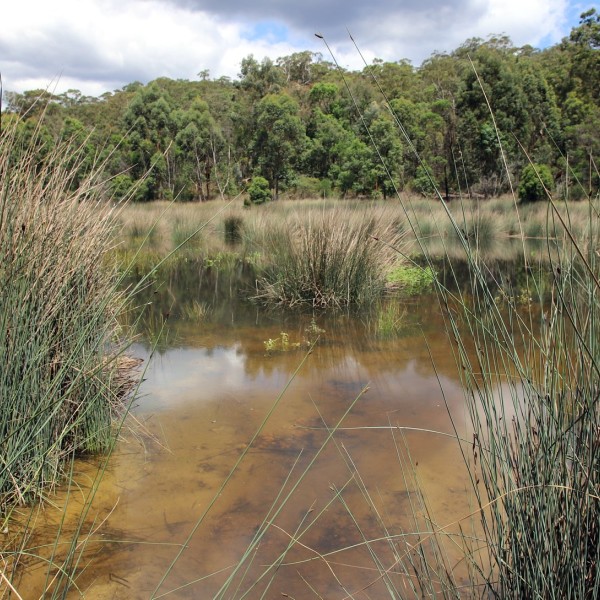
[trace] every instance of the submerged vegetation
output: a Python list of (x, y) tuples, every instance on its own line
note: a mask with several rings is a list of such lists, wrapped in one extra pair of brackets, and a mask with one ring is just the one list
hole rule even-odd
[[(465, 201), (433, 207), (416, 198), (401, 198), (403, 209), (375, 203), (277, 203), (261, 211), (240, 212), (241, 237), (236, 250), (260, 268), (269, 268), (271, 255), (279, 267), (287, 266), (283, 257), (299, 241), (299, 267), (274, 272), (287, 274), (286, 285), (304, 281), (302, 274), (328, 260), (337, 229), (344, 230), (345, 250), (354, 238), (345, 228), (379, 221), (393, 225), (392, 232), (401, 239), (377, 246), (393, 250), (391, 257), (420, 246), (424, 267), (388, 264), (385, 280), (418, 294), (431, 285), (437, 291), (465, 390), (465, 400), (472, 427), (468, 434), (458, 429), (453, 432), (471, 476), (471, 505), (456, 525), (436, 522), (429, 517), (427, 497), (421, 490), (409, 443), (402, 436), (402, 419), (396, 417), (393, 425), (376, 422), (373, 427), (391, 427), (399, 468), (407, 483), (415, 530), (398, 532), (381, 522), (381, 537), (393, 551), (377, 550), (366, 534), (367, 524), (353, 523), (370, 547), (376, 569), (394, 597), (404, 597), (407, 582), (412, 596), (468, 597), (595, 598), (599, 591), (598, 500), (600, 493), (597, 434), (600, 427), (598, 348), (598, 207), (595, 199), (570, 205), (550, 198), (545, 206), (517, 205), (509, 198), (486, 205)], [(508, 245), (511, 235), (517, 235), (515, 252), (521, 256), (521, 276), (499, 271), (487, 253), (496, 238)], [(382, 339), (398, 336), (407, 312), (396, 304), (386, 304), (373, 321), (373, 332)], [(275, 355), (296, 348), (299, 341), (286, 332), (264, 342), (266, 354)], [(349, 456), (340, 448), (340, 453), (353, 479), (368, 499), (370, 493)], [(224, 221), (202, 240), (214, 255), (226, 226)], [(533, 255), (520, 232), (535, 230), (543, 240)], [(242, 570), (270, 525), (265, 523), (237, 568)], [(431, 238), (437, 238), (448, 261), (445, 274), (439, 273), (439, 249), (429, 250)], [(503, 215), (503, 235), (470, 224), (488, 220), (496, 224)], [(330, 503), (340, 503), (353, 515), (345, 490), (336, 490)], [(252, 590), (258, 581), (231, 578), (223, 590), (239, 585)], [(321, 512), (305, 529), (327, 527), (326, 514)], [(452, 266), (457, 256), (462, 259), (462, 274)], [(370, 242), (385, 240), (368, 228)], [(334, 426), (327, 441), (335, 443), (339, 434)], [(343, 251), (339, 263), (333, 263), (333, 272), (343, 266)], [(273, 567), (266, 567), (262, 577), (270, 578)]]

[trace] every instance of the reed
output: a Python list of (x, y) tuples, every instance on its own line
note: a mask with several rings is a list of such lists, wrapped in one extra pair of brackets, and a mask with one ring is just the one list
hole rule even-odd
[[(495, 292), (506, 279), (482, 260), (481, 242), (495, 232), (495, 225), (464, 200), (446, 205), (437, 191), (438, 205), (434, 217), (423, 215), (422, 204), (399, 196), (427, 265), (433, 269), (434, 260), (423, 240), (433, 231), (432, 220), (442, 237), (455, 236), (468, 270), (469, 289), (459, 291), (436, 278), (435, 286), (465, 393), (465, 402), (472, 429), (470, 443), (454, 424), (454, 434), (470, 474), (474, 506), (464, 514), (478, 517), (480, 524), (472, 541), (463, 533), (455, 540), (443, 535), (449, 526), (434, 524), (432, 534), (420, 538), (388, 568), (381, 562), (382, 579), (393, 569), (406, 572), (405, 589), (410, 588), (415, 597), (548, 598), (596, 598), (600, 596), (600, 441), (600, 313), (599, 214), (597, 200), (590, 198), (578, 205), (561, 202), (549, 195), (547, 202), (522, 207), (511, 197), (511, 211), (496, 201), (490, 209), (503, 215), (503, 227), (523, 240), (528, 234), (543, 238), (546, 256), (542, 267), (552, 273), (549, 289), (540, 290), (535, 270), (523, 242), (521, 255), (527, 277), (520, 290), (508, 290), (507, 301), (499, 304)], [(470, 574), (468, 584), (463, 588), (446, 559), (447, 548), (458, 546)], [(410, 561), (409, 554), (434, 537), (433, 555), (420, 554), (422, 560)], [(419, 531), (417, 517), (426, 505), (414, 506), (415, 531)], [(389, 583), (390, 598), (405, 597)], [(416, 472), (410, 460), (403, 464), (406, 473)], [(496, 131), (498, 145), (503, 145), (500, 133)], [(482, 100), (492, 109), (484, 92)]]
[[(552, 277), (539, 277), (524, 244), (520, 255), (527, 276), (518, 289), (505, 289), (507, 301), (499, 304), (495, 291), (507, 278), (496, 273), (469, 239), (459, 215), (469, 213), (468, 205), (458, 211), (448, 208), (444, 217), (447, 229), (461, 241), (461, 253), (468, 270), (469, 289), (460, 294), (436, 281), (440, 308), (445, 312), (449, 338), (454, 341), (454, 354), (465, 391), (465, 401), (472, 428), (472, 443), (459, 442), (469, 471), (482, 544), (479, 550), (464, 542), (464, 561), (476, 566), (469, 596), (505, 598), (596, 598), (600, 593), (600, 480), (600, 447), (597, 440), (600, 429), (600, 308), (598, 303), (600, 271), (597, 203), (591, 199), (576, 206), (550, 198), (546, 202), (522, 208), (514, 202), (519, 230), (543, 239), (545, 258), (541, 268)], [(423, 245), (426, 260), (432, 264), (432, 257)], [(457, 441), (465, 435), (455, 429)], [(453, 598), (456, 589), (442, 595)]]
[(113, 418), (122, 412), (133, 381), (122, 352), (127, 345), (127, 334), (119, 328), (116, 317), (126, 304), (126, 295), (119, 288), (120, 276), (116, 269), (109, 268), (105, 256), (110, 249), (117, 209), (103, 196), (104, 187), (95, 172), (74, 184), (75, 173), (85, 158), (81, 148), (65, 145), (44, 156), (40, 155), (35, 134), (31, 140), (23, 143), (18, 121), (14, 120), (0, 132), (0, 330), (0, 441), (0, 504), (3, 516), (8, 518), (12, 506), (43, 499), (65, 475), (64, 468), (74, 454), (103, 452), (114, 441)]
[(349, 215), (346, 211), (333, 209), (326, 211), (315, 210), (292, 214), (284, 221), (266, 231), (262, 242), (270, 261), (262, 276), (257, 281), (257, 291), (255, 299), (266, 303), (290, 306), (306, 304), (316, 307), (341, 306), (370, 303), (384, 291), (387, 273), (398, 260), (397, 248), (401, 246), (401, 239), (389, 222), (366, 212)]

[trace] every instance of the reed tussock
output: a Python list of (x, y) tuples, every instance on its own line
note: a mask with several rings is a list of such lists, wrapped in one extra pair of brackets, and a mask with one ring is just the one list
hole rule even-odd
[(351, 213), (343, 209), (325, 211), (313, 210), (292, 214), (284, 220), (265, 230), (261, 244), (269, 261), (264, 273), (257, 281), (257, 291), (255, 299), (265, 303), (292, 306), (306, 304), (315, 307), (337, 307), (371, 302), (385, 290), (387, 272), (399, 261), (398, 249), (402, 246), (401, 237), (387, 219), (369, 212)]
[(16, 502), (26, 502), (42, 498), (61, 478), (65, 461), (75, 453), (106, 451), (114, 438), (112, 426), (114, 414), (123, 410), (123, 398), (131, 388), (127, 374), (132, 366), (120, 357), (121, 335), (116, 318), (125, 301), (116, 270), (108, 268), (105, 256), (110, 247), (115, 220), (115, 210), (103, 197), (103, 186), (94, 172), (82, 179), (74, 179), (84, 157), (80, 147), (60, 146), (47, 155), (41, 154), (35, 135), (28, 141), (23, 141), (19, 121), (13, 121), (0, 132), (0, 395), (0, 504), (4, 511)]
[[(600, 429), (600, 316), (598, 304), (600, 266), (596, 255), (598, 240), (587, 247), (563, 242), (551, 260), (553, 279), (550, 301), (538, 295), (542, 310), (531, 313), (510, 302), (506, 314), (498, 309), (484, 286), (475, 303), (475, 311), (466, 310), (461, 314), (468, 325), (467, 333), (460, 334), (457, 322), (450, 317), (450, 323), (457, 340), (457, 358), (462, 367), (467, 403), (474, 429), (471, 464), (492, 573), (486, 577), (486, 586), (501, 598), (597, 598), (600, 592), (600, 480), (600, 448), (598, 436)], [(473, 339), (478, 350), (476, 361), (467, 359), (466, 348)], [(483, 282), (474, 260), (470, 265), (475, 281)], [(535, 313), (541, 315), (541, 323), (534, 318)], [(504, 382), (499, 390), (496, 381)]]
[[(545, 276), (541, 277), (523, 244), (521, 258), (526, 276), (520, 289), (508, 290), (507, 301), (500, 304), (494, 291), (506, 278), (495, 272), (470, 239), (466, 225), (472, 206), (450, 207), (438, 219), (461, 242), (470, 288), (459, 296), (437, 281), (439, 304), (446, 315), (449, 338), (454, 341), (454, 353), (465, 392), (465, 401), (472, 429), (472, 444), (460, 442), (473, 485), (474, 510), (468, 511), (479, 518), (481, 545), (464, 542), (464, 563), (472, 566), (473, 579), (467, 597), (592, 599), (600, 596), (600, 449), (598, 434), (600, 430), (600, 272), (597, 204), (592, 200), (575, 205), (549, 199), (548, 203), (520, 207), (511, 229), (543, 239), (545, 260), (538, 264)], [(491, 208), (507, 215), (497, 200)], [(433, 257), (424, 246), (426, 260), (431, 263)], [(456, 587), (443, 597), (456, 597)], [(457, 441), (466, 435), (455, 429)]]

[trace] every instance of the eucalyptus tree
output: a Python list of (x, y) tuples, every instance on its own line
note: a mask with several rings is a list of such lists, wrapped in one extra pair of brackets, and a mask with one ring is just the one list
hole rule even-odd
[(591, 9), (581, 14), (579, 27), (573, 28), (568, 39), (563, 41), (560, 49), (568, 56), (570, 89), (565, 105), (564, 124), (566, 148), (571, 160), (570, 165), (581, 184), (581, 188), (591, 195), (600, 190), (600, 177), (597, 166), (600, 153), (600, 68), (600, 15), (595, 8)]
[(338, 161), (343, 150), (356, 135), (332, 115), (324, 112), (319, 108), (315, 108), (307, 124), (307, 140), (303, 160), (303, 167), (307, 175), (321, 179), (332, 178), (331, 169)]
[(508, 180), (520, 163), (514, 164), (515, 158), (521, 155), (519, 144), (525, 137), (529, 121), (527, 98), (522, 86), (517, 68), (517, 50), (506, 36), (498, 38), (493, 37), (485, 42), (471, 40), (467, 48), (461, 47), (454, 54), (463, 61), (468, 55), (468, 63), (462, 77), (462, 83), (457, 102), (458, 123), (457, 127), (462, 155), (461, 165), (470, 186), (478, 186), (484, 195), (499, 193), (508, 190)]
[(241, 60), (239, 87), (256, 100), (270, 94), (280, 93), (285, 82), (285, 77), (282, 69), (273, 62), (270, 58), (266, 57), (260, 62), (251, 54)]
[[(449, 119), (444, 119), (441, 113), (446, 107), (442, 100), (437, 103), (417, 102), (404, 98), (400, 98), (391, 101), (391, 108), (397, 121), (402, 126), (402, 135), (399, 140), (403, 147), (402, 172), (405, 183), (409, 184), (419, 192), (428, 193), (433, 189), (430, 179), (433, 179), (433, 184), (439, 188), (446, 182), (448, 161), (446, 156), (448, 140), (448, 126)], [(415, 180), (419, 181), (415, 187)]]
[(316, 53), (309, 51), (294, 52), (290, 55), (278, 58), (276, 64), (281, 70), (286, 85), (292, 82), (302, 85), (306, 85), (312, 83), (314, 79), (312, 66), (314, 59), (318, 61), (321, 57), (321, 53)]
[[(225, 144), (220, 129), (211, 114), (207, 103), (197, 97), (188, 110), (176, 112), (175, 119), (177, 128), (174, 157), (177, 163), (180, 185), (188, 187), (187, 192), (193, 199), (208, 200), (211, 195), (211, 176), (218, 156)], [(188, 182), (194, 187), (191, 191)]]
[(305, 128), (299, 116), (299, 106), (293, 98), (285, 94), (268, 94), (257, 105), (255, 115), (256, 128), (252, 145), (252, 155), (254, 163), (260, 173), (267, 179), (277, 199), (281, 180), (291, 174), (289, 170), (297, 164), (301, 156), (306, 140)]
[[(372, 84), (376, 89), (380, 88), (383, 93), (389, 100), (401, 97), (415, 97), (420, 84), (418, 76), (416, 71), (409, 61), (405, 59), (396, 62), (384, 61), (380, 59), (374, 59), (373, 63), (363, 69), (363, 73), (368, 79), (372, 80)], [(383, 101), (383, 96), (378, 99)]]
[(134, 179), (142, 179), (149, 173), (140, 189), (139, 199), (150, 200), (162, 197), (170, 197), (174, 191), (172, 172), (167, 155), (175, 136), (174, 105), (169, 95), (161, 89), (156, 82), (139, 89), (136, 93), (124, 114), (124, 124), (130, 144), (131, 152), (130, 156), (131, 174)]
[(364, 161), (362, 178), (366, 185), (371, 186), (371, 190), (361, 190), (362, 194), (366, 193), (370, 195), (387, 197), (404, 186), (404, 166), (403, 162), (404, 146), (401, 139), (401, 133), (389, 110), (383, 102), (372, 102), (361, 118), (362, 127), (359, 131), (361, 140), (369, 151)]
[(330, 175), (338, 189), (345, 195), (349, 193), (353, 195), (371, 195), (376, 183), (376, 175), (373, 168), (371, 147), (355, 135), (349, 135), (338, 144), (337, 149), (338, 159), (330, 168)]

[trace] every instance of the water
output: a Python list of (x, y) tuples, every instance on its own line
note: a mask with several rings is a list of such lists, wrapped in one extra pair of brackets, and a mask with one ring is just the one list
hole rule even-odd
[[(466, 471), (455, 439), (423, 430), (453, 433), (449, 410), (459, 431), (466, 435), (463, 397), (451, 348), (435, 297), (389, 300), (400, 303), (401, 325), (392, 336), (383, 336), (378, 328), (378, 310), (356, 315), (293, 314), (261, 310), (230, 293), (238, 284), (220, 274), (198, 271), (146, 292), (155, 299), (146, 333), (152, 338), (168, 312), (164, 335), (152, 359), (148, 342), (141, 340), (132, 351), (146, 360), (145, 378), (133, 414), (113, 454), (95, 497), (80, 540), (90, 533), (85, 555), (77, 570), (76, 585), (90, 598), (149, 598), (165, 573), (169, 572), (158, 593), (170, 598), (213, 598), (267, 518), (271, 523), (256, 550), (251, 551), (224, 598), (274, 598), (389, 598), (386, 577), (402, 592), (409, 579), (398, 572), (397, 556), (406, 550), (403, 538), (389, 538), (425, 527), (417, 489), (426, 492), (430, 520), (443, 527), (469, 514)], [(75, 517), (91, 487), (97, 461), (80, 462), (76, 466), (77, 487), (70, 493), (64, 530), (67, 537), (75, 530)], [(33, 598), (46, 584), (34, 562), (20, 589)], [(38, 538), (51, 537), (58, 518), (49, 511), (39, 517)], [(202, 301), (208, 316), (200, 322), (184, 317), (192, 299)], [(306, 355), (317, 328), (323, 330), (310, 355)], [(270, 411), (274, 410), (250, 447), (249, 443)], [(339, 429), (327, 444), (328, 429), (339, 423)], [(223, 485), (242, 453), (247, 452), (230, 479)], [(172, 569), (169, 569), (183, 544), (187, 544)], [(281, 346), (282, 332), (288, 336), (288, 347)], [(275, 339), (271, 353), (264, 344)], [(62, 492), (56, 504), (67, 502)], [(450, 567), (457, 558), (449, 554)]]

